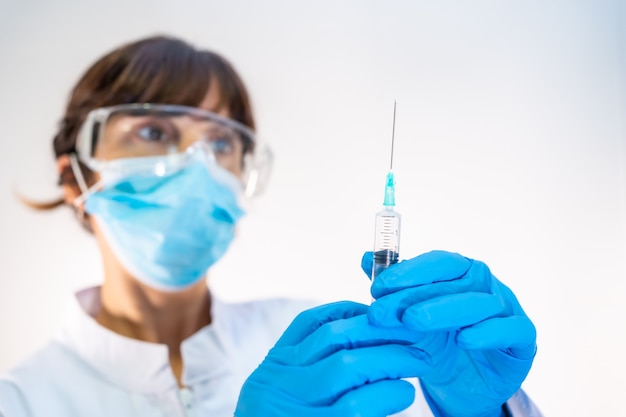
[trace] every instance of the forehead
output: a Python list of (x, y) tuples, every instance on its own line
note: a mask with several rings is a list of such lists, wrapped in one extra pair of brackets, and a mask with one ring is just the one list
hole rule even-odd
[(197, 107), (205, 110), (210, 111), (225, 117), (231, 117), (230, 111), (227, 106), (220, 103), (221, 99), (221, 93), (218, 83), (213, 82), (202, 100)]

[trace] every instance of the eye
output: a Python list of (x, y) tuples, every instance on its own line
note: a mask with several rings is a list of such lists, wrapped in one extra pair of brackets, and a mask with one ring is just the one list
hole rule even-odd
[(207, 132), (207, 137), (212, 149), (216, 155), (229, 155), (233, 153), (236, 149), (236, 145), (235, 141), (237, 141), (238, 137), (236, 133), (230, 129), (226, 128), (215, 128)]
[(171, 139), (169, 134), (166, 130), (159, 126), (153, 125), (148, 125), (143, 127), (142, 127), (137, 130), (137, 136), (142, 139), (147, 141), (156, 142), (166, 142)]
[(232, 139), (228, 137), (221, 137), (219, 138), (211, 139), (211, 146), (213, 150), (216, 154), (221, 154), (223, 155), (230, 154), (234, 151), (234, 147)]

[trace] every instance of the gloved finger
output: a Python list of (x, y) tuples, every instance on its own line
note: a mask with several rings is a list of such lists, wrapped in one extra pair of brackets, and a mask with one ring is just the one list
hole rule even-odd
[(448, 281), (443, 281), (406, 288), (386, 295), (377, 299), (368, 311), (368, 315), (372, 323), (382, 326), (397, 326), (402, 321), (402, 317), (406, 309), (412, 306), (425, 301), (446, 295), (468, 292), (480, 292), (491, 293), (498, 292), (501, 288), (508, 290), (495, 279), (485, 264), (479, 261), (472, 261), (470, 267), (461, 278)]
[(272, 392), (273, 396), (267, 396), (267, 386), (254, 381), (246, 381), (246, 391), (257, 390), (265, 394), (256, 396), (259, 401), (239, 401), (235, 413), (235, 417), (242, 415), (275, 416), (320, 417), (384, 417), (398, 412), (410, 406), (414, 400), (415, 394), (415, 387), (410, 383), (403, 380), (383, 380), (364, 385), (348, 392), (342, 396), (333, 404), (326, 406), (314, 406), (300, 401), (296, 401), (290, 397), (283, 398), (276, 392)]
[(348, 301), (342, 301), (323, 305), (305, 311), (299, 314), (292, 322), (274, 346), (278, 347), (295, 345), (299, 343), (310, 334), (326, 323), (359, 315), (366, 314), (368, 306), (359, 303)]
[(403, 380), (383, 380), (365, 385), (348, 392), (336, 401), (332, 406), (328, 408), (328, 414), (320, 414), (320, 417), (324, 416), (337, 417), (385, 417), (399, 412), (407, 408), (413, 403), (415, 396), (415, 387), (410, 383)]
[(485, 283), (475, 283), (471, 275), (463, 278), (451, 281), (444, 281), (412, 288), (408, 288), (389, 294), (377, 299), (370, 307), (367, 313), (371, 323), (380, 326), (398, 326), (402, 324), (401, 319), (407, 309), (412, 306), (428, 300), (446, 295), (471, 291), (479, 291), (490, 292), (489, 284)]
[(502, 298), (496, 295), (478, 292), (464, 292), (466, 293), (455, 294), (438, 297), (412, 306), (406, 309), (401, 319), (406, 326), (417, 331), (425, 332), (436, 331), (448, 331), (470, 326), (500, 314), (505, 310), (505, 304)]
[[(429, 355), (417, 347), (390, 344), (379, 346), (339, 351), (319, 361), (308, 366), (287, 366), (269, 361), (262, 364), (264, 377), (267, 383), (301, 401), (318, 406), (331, 404), (346, 393), (363, 385), (382, 380), (416, 377), (422, 376), (432, 369), (432, 361)], [(325, 381), (322, 383), (311, 384), (311, 381)]]
[(284, 365), (304, 366), (317, 361), (333, 353), (343, 349), (351, 349), (389, 344), (411, 345), (422, 339), (424, 335), (408, 329), (404, 326), (394, 327), (381, 327), (371, 325), (366, 314), (354, 317), (332, 321), (321, 326), (299, 343), (293, 346), (274, 347), (271, 352), (273, 360)]
[(371, 281), (372, 268), (373, 266), (373, 253), (372, 251), (368, 251), (363, 254), (361, 261), (361, 267)]
[(528, 317), (524, 316), (501, 317), (492, 318), (463, 329), (458, 333), (456, 339), (457, 345), (463, 349), (470, 350), (484, 350), (497, 349), (506, 350), (513, 356), (520, 359), (529, 359), (533, 358), (536, 352), (536, 329)]
[(472, 261), (458, 254), (444, 251), (432, 251), (391, 266), (378, 275), (372, 284), (371, 291), (372, 296), (377, 299), (386, 295), (404, 289), (444, 281), (451, 281), (463, 277), (472, 265)]

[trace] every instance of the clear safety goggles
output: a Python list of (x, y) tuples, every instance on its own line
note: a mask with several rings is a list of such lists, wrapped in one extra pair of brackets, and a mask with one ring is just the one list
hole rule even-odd
[[(272, 160), (272, 154), (269, 148), (258, 141), (253, 131), (241, 123), (199, 108), (177, 105), (133, 103), (95, 109), (88, 114), (78, 134), (76, 147), (78, 159), (92, 171), (109, 176), (122, 177), (129, 175), (148, 175), (165, 176), (177, 171), (189, 163), (197, 149), (201, 148), (217, 166), (231, 172), (241, 172), (240, 180), (245, 195), (249, 197), (259, 195), (266, 187)], [(243, 148), (247, 150), (242, 159)]]

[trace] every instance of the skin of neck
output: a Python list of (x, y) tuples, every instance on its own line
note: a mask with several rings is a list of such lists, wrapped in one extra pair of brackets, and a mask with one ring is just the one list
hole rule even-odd
[(165, 292), (154, 289), (142, 283), (132, 276), (120, 263), (112, 252), (98, 227), (97, 222), (92, 220), (91, 225), (99, 245), (102, 256), (105, 278), (101, 288), (101, 308), (95, 318), (99, 324), (123, 336), (148, 342), (164, 344), (169, 348), (170, 365), (179, 385), (183, 386), (181, 381), (183, 365), (180, 346), (183, 341), (203, 327), (211, 323), (210, 309), (211, 305), (210, 296), (204, 279), (183, 290), (174, 292)]

